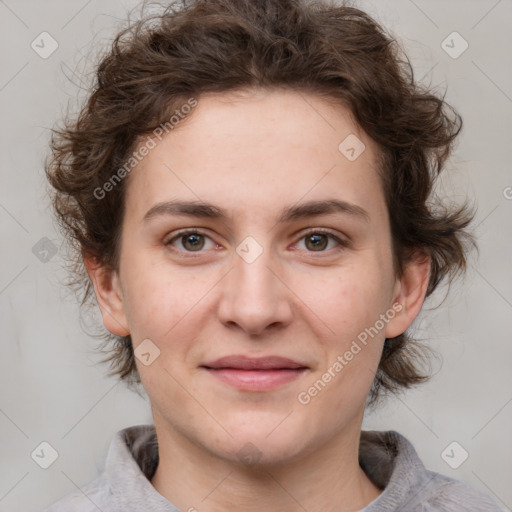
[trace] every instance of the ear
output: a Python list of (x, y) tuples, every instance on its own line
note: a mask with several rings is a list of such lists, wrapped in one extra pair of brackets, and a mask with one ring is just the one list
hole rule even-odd
[[(393, 338), (403, 333), (412, 323), (421, 309), (425, 298), (429, 280), (431, 260), (429, 255), (424, 252), (417, 251), (413, 258), (407, 263), (402, 277), (397, 279), (394, 290), (393, 309), (398, 312), (387, 324), (385, 331), (386, 338)], [(400, 303), (401, 309), (397, 308)]]
[(84, 262), (88, 273), (93, 283), (95, 293), (100, 309), (105, 327), (113, 334), (119, 336), (126, 336), (130, 334), (126, 317), (118, 273), (115, 271), (107, 268), (95, 258), (84, 256)]

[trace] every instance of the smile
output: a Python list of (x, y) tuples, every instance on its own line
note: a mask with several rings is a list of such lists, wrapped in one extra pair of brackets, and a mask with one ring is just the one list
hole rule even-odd
[(213, 376), (222, 381), (241, 390), (254, 391), (266, 391), (271, 390), (290, 382), (301, 376), (309, 368), (298, 361), (278, 356), (271, 356), (256, 358), (251, 358), (244, 355), (234, 355), (221, 358), (201, 366)]

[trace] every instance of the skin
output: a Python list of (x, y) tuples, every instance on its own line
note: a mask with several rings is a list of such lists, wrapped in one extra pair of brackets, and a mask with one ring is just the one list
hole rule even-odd
[[(202, 95), (192, 114), (161, 140), (129, 175), (118, 271), (111, 271), (89, 258), (86, 262), (107, 329), (116, 335), (131, 335), (135, 349), (144, 339), (151, 339), (161, 353), (150, 365), (136, 363), (151, 404), (160, 450), (160, 462), (152, 483), (157, 491), (182, 510), (210, 512), (234, 509), (250, 512), (264, 510), (355, 511), (379, 497), (380, 492), (358, 465), (359, 436), (367, 397), (386, 337), (395, 337), (408, 328), (420, 310), (425, 297), (429, 267), (428, 257), (411, 261), (400, 280), (393, 272), (389, 221), (381, 183), (375, 167), (377, 147), (357, 125), (346, 108), (310, 93), (283, 90), (247, 90), (231, 93)], [(242, 391), (216, 379), (200, 365), (230, 354), (277, 355), (297, 360), (309, 369), (293, 381), (267, 392)], [(297, 401), (299, 393), (311, 387), (361, 333), (398, 302), (403, 307), (307, 405)], [(284, 207), (333, 198), (352, 203), (367, 211), (368, 219), (337, 212), (278, 223), (278, 215)], [(144, 222), (143, 217), (155, 204), (172, 200), (209, 202), (227, 210), (227, 220), (164, 213)], [(355, 161), (349, 161), (337, 147), (350, 134), (355, 134), (367, 147)], [(235, 250), (250, 235), (264, 251), (249, 264)], [(206, 234), (196, 250), (175, 232), (184, 228), (201, 228)], [(323, 228), (347, 243), (344, 247), (328, 236), (320, 238), (320, 250), (306, 236), (309, 228)], [(238, 451), (251, 442), (253, 446), (252, 463), (241, 459)]]

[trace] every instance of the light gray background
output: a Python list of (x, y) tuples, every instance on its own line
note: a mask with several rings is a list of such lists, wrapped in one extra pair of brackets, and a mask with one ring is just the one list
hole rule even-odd
[[(1, 148), (0, 228), (1, 239), (0, 292), (1, 357), (0, 362), (0, 511), (37, 511), (93, 479), (100, 471), (113, 433), (128, 425), (151, 422), (148, 402), (105, 376), (105, 367), (96, 365), (95, 342), (81, 328), (77, 303), (63, 286), (62, 242), (55, 230), (45, 193), (43, 167), (50, 131), (70, 102), (74, 105), (94, 50), (116, 31), (134, 1), (65, 0), (0, 0), (0, 30), (2, 63), (0, 72)], [(365, 418), (364, 429), (395, 429), (410, 438), (427, 467), (464, 481), (488, 493), (512, 509), (512, 378), (511, 374), (512, 274), (510, 269), (512, 222), (512, 67), (511, 48), (512, 2), (508, 0), (452, 0), (448, 1), (398, 0), (384, 2), (375, 0), (358, 3), (402, 39), (418, 78), (443, 88), (448, 85), (447, 100), (459, 110), (466, 124), (450, 164), (450, 176), (443, 180), (444, 192), (456, 201), (468, 195), (478, 203), (477, 230), (481, 252), (480, 258), (473, 257), (466, 280), (453, 287), (446, 301), (436, 310), (427, 311), (442, 300), (441, 294), (428, 303), (414, 324), (418, 333), (443, 355), (443, 368), (428, 384), (384, 404), (383, 408)], [(58, 450), (58, 459), (45, 471), (32, 460), (31, 453), (44, 440)], [(41, 58), (29, 45), (42, 31), (48, 31), (60, 46), (48, 59)], [(457, 60), (449, 56), (440, 45), (451, 32), (458, 31), (470, 46)], [(454, 440), (470, 455), (456, 471), (445, 463), (440, 453)], [(42, 237), (50, 239), (59, 251), (45, 264), (31, 250)], [(460, 448), (455, 448), (454, 457), (460, 457)]]

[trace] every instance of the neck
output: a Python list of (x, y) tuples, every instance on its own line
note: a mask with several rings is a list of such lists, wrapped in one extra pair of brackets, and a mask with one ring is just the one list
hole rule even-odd
[(295, 512), (302, 509), (310, 512), (359, 511), (378, 497), (382, 491), (370, 481), (359, 465), (358, 456), (360, 428), (345, 433), (316, 448), (313, 452), (293, 460), (271, 465), (244, 465), (222, 457), (191, 441), (155, 418), (155, 425), (159, 447), (159, 464), (151, 482), (159, 493), (181, 510), (193, 512), (218, 512), (235, 509), (241, 512), (254, 512), (264, 510), (279, 510), (283, 512)]

